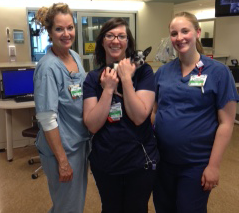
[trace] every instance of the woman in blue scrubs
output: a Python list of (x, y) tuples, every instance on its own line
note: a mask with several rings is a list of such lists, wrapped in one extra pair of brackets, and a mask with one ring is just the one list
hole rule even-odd
[[(92, 142), (92, 151), (90, 155), (90, 162), (92, 171), (100, 194), (102, 205), (102, 213), (148, 213), (148, 202), (154, 183), (156, 172), (156, 164), (159, 159), (156, 141), (154, 137), (150, 119), (150, 114), (152, 110), (155, 98), (154, 79), (152, 68), (146, 63), (137, 69), (134, 64), (131, 63), (129, 58), (134, 51), (134, 40), (128, 26), (127, 22), (121, 18), (113, 18), (104, 24), (96, 40), (96, 47), (95, 51), (96, 61), (100, 68), (90, 72), (87, 76), (83, 86), (84, 100), (84, 122), (89, 129), (94, 135)], [(119, 62), (117, 70), (106, 66), (117, 61)]]
[(159, 68), (155, 76), (156, 94), (156, 101), (152, 115), (161, 159), (158, 169), (158, 175), (153, 194), (155, 207), (157, 213), (207, 213), (207, 202), (211, 190), (219, 184), (219, 169), (223, 154), (230, 140), (233, 128), (236, 110), (236, 103), (239, 99), (233, 78), (228, 68), (221, 63), (202, 55), (202, 47), (199, 41), (201, 30), (195, 16), (186, 12), (181, 12), (174, 17), (170, 24), (169, 28), (171, 41), (178, 54), (178, 58)]
[(36, 145), (39, 151), (42, 166), (47, 177), (49, 189), (53, 205), (49, 212), (54, 213), (83, 213), (87, 181), (87, 159), (89, 134), (87, 129), (83, 123), (83, 103), (82, 88), (85, 77), (85, 72), (83, 68), (78, 54), (70, 49), (75, 39), (75, 27), (72, 14), (67, 4), (59, 3), (48, 8), (44, 7), (39, 9), (36, 18), (48, 32), (52, 47), (48, 49), (47, 53), (39, 62), (35, 70), (34, 77), (34, 95), (36, 107), (36, 116), (40, 124), (40, 130), (36, 141)]

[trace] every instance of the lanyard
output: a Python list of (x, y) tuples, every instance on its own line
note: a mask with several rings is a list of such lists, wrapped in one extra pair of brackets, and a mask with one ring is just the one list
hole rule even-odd
[(141, 144), (141, 145), (143, 149), (145, 155), (145, 159), (146, 161), (144, 167), (146, 170), (150, 168), (150, 166), (152, 166), (152, 170), (156, 170), (156, 161), (155, 160), (151, 160), (146, 151), (142, 143)]
[(196, 67), (197, 67), (199, 71), (198, 76), (200, 76), (203, 68), (204, 66), (203, 62), (200, 60), (197, 64), (196, 62)]

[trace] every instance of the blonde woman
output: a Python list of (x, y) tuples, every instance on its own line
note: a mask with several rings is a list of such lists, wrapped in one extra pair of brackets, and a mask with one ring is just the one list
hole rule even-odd
[(83, 125), (82, 104), (82, 86), (85, 79), (85, 72), (81, 64), (80, 59), (78, 54), (70, 49), (75, 39), (75, 27), (72, 14), (67, 4), (60, 3), (54, 4), (49, 8), (44, 7), (39, 9), (36, 17), (41, 26), (46, 29), (49, 35), (52, 46), (44, 57), (39, 62), (35, 70), (34, 79), (34, 89), (37, 118), (40, 124), (40, 131), (37, 138), (36, 144), (39, 151), (42, 165), (45, 173), (47, 177), (49, 189), (53, 205), (50, 212), (55, 213), (83, 213), (87, 181), (87, 162), (88, 144), (89, 136), (87, 128)]
[(154, 190), (154, 202), (157, 213), (207, 213), (207, 202), (211, 190), (219, 184), (219, 169), (223, 154), (230, 140), (233, 129), (236, 110), (236, 103), (239, 99), (233, 78), (228, 68), (224, 65), (203, 55), (202, 54), (202, 47), (199, 41), (201, 31), (196, 17), (192, 14), (185, 12), (181, 12), (174, 17), (170, 24), (169, 28), (171, 41), (178, 54), (178, 58), (159, 68), (156, 74), (156, 101), (153, 112), (156, 117), (152, 116), (155, 126), (155, 130), (158, 141), (158, 145), (161, 156), (161, 160), (158, 171), (158, 176)]

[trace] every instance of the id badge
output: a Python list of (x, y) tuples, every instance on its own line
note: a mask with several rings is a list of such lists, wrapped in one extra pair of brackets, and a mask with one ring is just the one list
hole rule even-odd
[(83, 93), (82, 92), (82, 88), (78, 85), (80, 84), (76, 84), (74, 85), (69, 85), (69, 90), (71, 95), (73, 99), (76, 99), (77, 97), (81, 97)]
[(111, 105), (110, 111), (108, 117), (108, 121), (111, 122), (115, 122), (119, 121), (122, 116), (122, 112), (121, 103), (119, 102), (120, 103), (115, 103)]
[(205, 84), (207, 77), (207, 75), (199, 75), (201, 76), (195, 75), (191, 75), (191, 77), (188, 84), (190, 86), (203, 87)]

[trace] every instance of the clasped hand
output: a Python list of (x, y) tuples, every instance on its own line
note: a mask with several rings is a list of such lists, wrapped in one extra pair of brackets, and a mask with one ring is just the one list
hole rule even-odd
[(133, 62), (132, 64), (129, 58), (126, 59), (126, 58), (122, 60), (121, 60), (118, 65), (117, 69), (117, 73), (119, 77), (122, 80), (120, 81), (124, 81), (126, 79), (131, 79), (133, 76), (135, 72), (136, 68), (135, 64)]
[(123, 81), (127, 79), (131, 79), (135, 72), (136, 68), (135, 64), (131, 63), (130, 59), (129, 58), (127, 59), (125, 58), (119, 62), (117, 69), (117, 72), (115, 69), (111, 69), (108, 67), (103, 71), (100, 79), (101, 85), (103, 89), (107, 89), (111, 91), (112, 93), (117, 90), (117, 86), (120, 78), (122, 82)]
[(101, 85), (103, 89), (107, 89), (112, 92), (112, 95), (114, 91), (117, 87), (119, 80), (117, 76), (117, 72), (113, 69), (108, 68), (110, 67), (105, 67), (107, 68), (103, 71), (100, 79)]

